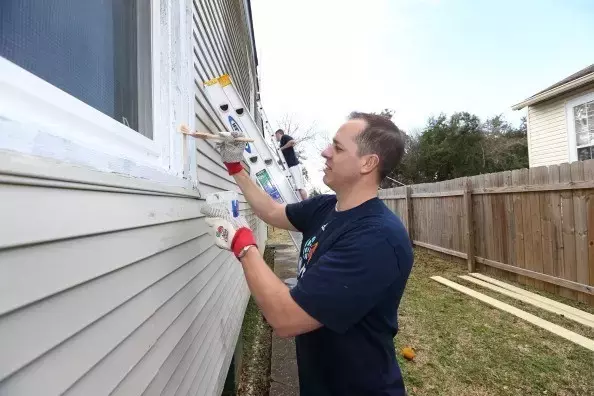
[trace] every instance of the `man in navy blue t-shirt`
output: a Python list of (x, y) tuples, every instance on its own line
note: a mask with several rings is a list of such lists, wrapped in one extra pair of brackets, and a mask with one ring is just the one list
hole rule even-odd
[(405, 388), (396, 359), (393, 339), (397, 331), (397, 311), (413, 262), (412, 248), (406, 231), (401, 222), (377, 197), (378, 184), (401, 161), (404, 143), (403, 135), (389, 119), (377, 115), (353, 113), (348, 121), (339, 128), (330, 146), (321, 153), (326, 160), (324, 181), (337, 194), (318, 196), (296, 204), (279, 205), (255, 184), (241, 166), (243, 144), (227, 141), (220, 145), (222, 159), (239, 186), (255, 214), (267, 223), (276, 227), (303, 232), (303, 237), (298, 266), (298, 283), (291, 291), (270, 270), (255, 247), (254, 236), (243, 218), (233, 218), (208, 206), (201, 208), (207, 216), (207, 223), (213, 227), (216, 244), (233, 252), (241, 262), (247, 282), (254, 298), (269, 323), (278, 335), (286, 337), (295, 336), (301, 395), (323, 396), (330, 395), (405, 395)]

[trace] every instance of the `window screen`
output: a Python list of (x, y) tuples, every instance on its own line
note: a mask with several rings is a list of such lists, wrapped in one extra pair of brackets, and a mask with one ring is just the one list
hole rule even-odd
[(593, 101), (573, 107), (575, 134), (576, 132), (576, 143), (578, 160), (585, 160), (594, 158), (594, 101)]
[[(150, 95), (149, 60), (150, 40), (143, 36), (139, 39), (139, 34), (148, 35), (150, 31), (149, 1), (133, 0), (0, 0), (0, 55), (111, 117), (148, 137), (152, 137), (150, 125)], [(137, 3), (146, 8), (138, 11)]]

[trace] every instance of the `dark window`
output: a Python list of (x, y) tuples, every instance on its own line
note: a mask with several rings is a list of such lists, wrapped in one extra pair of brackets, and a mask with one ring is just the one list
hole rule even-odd
[(0, 0), (0, 55), (82, 101), (146, 136), (152, 138), (151, 118), (150, 39), (150, 2), (138, 0)]

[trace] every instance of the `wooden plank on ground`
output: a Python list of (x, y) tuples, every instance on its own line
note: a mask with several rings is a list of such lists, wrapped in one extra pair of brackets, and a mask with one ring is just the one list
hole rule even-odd
[[(575, 228), (576, 260), (576, 280), (578, 283), (589, 284), (588, 254), (587, 225), (587, 207), (586, 194), (587, 190), (575, 190), (573, 193), (573, 201)], [(571, 164), (571, 177), (573, 182), (584, 181), (584, 163), (580, 161)], [(581, 294), (578, 297), (578, 301), (589, 302), (589, 297)]]
[(553, 300), (535, 293), (526, 290), (479, 273), (471, 273), (470, 276), (477, 278), (500, 287), (514, 292), (525, 297), (540, 301), (563, 311), (571, 313), (575, 316), (580, 317), (590, 322), (594, 322), (594, 315), (555, 300)]
[(515, 299), (545, 310), (562, 316), (589, 327), (594, 328), (594, 322), (581, 317), (538, 300), (533, 299), (524, 295), (519, 294), (513, 291), (506, 289), (485, 281), (480, 280), (471, 276), (461, 275), (459, 277), (467, 281)]
[(479, 300), (496, 308), (504, 311), (522, 319), (536, 326), (546, 330), (576, 344), (584, 347), (589, 350), (594, 351), (594, 341), (560, 326), (540, 318), (536, 316), (483, 294), (439, 276), (434, 276), (430, 278), (459, 292), (466, 294)]
[[(563, 273), (557, 276), (572, 281), (576, 281), (577, 277), (575, 242), (575, 228), (573, 205), (573, 191), (570, 190), (561, 192), (561, 208), (564, 262)], [(567, 163), (559, 164), (560, 176), (560, 182), (571, 182), (571, 166)], [(560, 290), (561, 295), (573, 299), (577, 299), (577, 295), (574, 291), (564, 290)]]

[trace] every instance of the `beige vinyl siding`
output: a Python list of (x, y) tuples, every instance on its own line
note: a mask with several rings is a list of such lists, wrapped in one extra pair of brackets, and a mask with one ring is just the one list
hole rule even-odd
[[(8, 152), (0, 153), (0, 341), (0, 395), (220, 395), (236, 344), (249, 294), (241, 267), (232, 255), (216, 247), (200, 212), (206, 194), (224, 190), (239, 191), (211, 142), (197, 140), (197, 171), (200, 193), (105, 173)], [(205, 97), (201, 82), (229, 72), (245, 102), (253, 104), (251, 81), (255, 81), (255, 61), (243, 2), (225, 2), (193, 1), (194, 110), (196, 128), (210, 132), (223, 128), (215, 110)], [(240, 195), (240, 208), (257, 235), (259, 246), (264, 248), (266, 226), (252, 214), (244, 198)]]
[(565, 105), (568, 101), (580, 96), (594, 91), (594, 84), (589, 84), (580, 88), (538, 104), (528, 107), (528, 121), (529, 157), (530, 167), (534, 167), (569, 162), (569, 150), (568, 135)]

